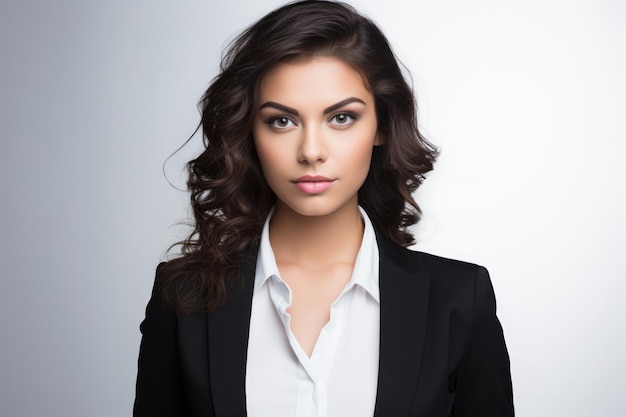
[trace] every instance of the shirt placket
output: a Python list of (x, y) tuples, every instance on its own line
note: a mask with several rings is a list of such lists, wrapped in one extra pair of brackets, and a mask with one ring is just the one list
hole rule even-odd
[(299, 362), (298, 375), (298, 395), (296, 409), (296, 417), (327, 417), (327, 384), (334, 362), (345, 315), (345, 303), (341, 302), (349, 288), (345, 289), (331, 307), (331, 314), (329, 322), (322, 328), (311, 357), (308, 357), (300, 345), (290, 328), (290, 315), (286, 312), (292, 301), (291, 288), (279, 277), (275, 275), (271, 277), (269, 289), (271, 298), (281, 320), (288, 338), (291, 347)]

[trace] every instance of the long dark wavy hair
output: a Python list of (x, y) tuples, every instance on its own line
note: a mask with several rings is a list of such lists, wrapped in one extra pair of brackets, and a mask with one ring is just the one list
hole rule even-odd
[(253, 141), (252, 130), (258, 106), (257, 98), (260, 81), (267, 72), (278, 65), (292, 60), (318, 56), (334, 57), (342, 60), (359, 72), (375, 99), (378, 132), (384, 143), (375, 147), (369, 173), (359, 192), (359, 204), (364, 208), (376, 228), (399, 245), (408, 246), (414, 241), (407, 228), (419, 220), (420, 210), (412, 195), (432, 167), (438, 152), (418, 131), (414, 96), (384, 35), (374, 23), (344, 3), (306, 0), (288, 4), (273, 11), (241, 33), (229, 46), (223, 57), (218, 75), (204, 94), (199, 104), (205, 150), (195, 159), (188, 163), (188, 184), (195, 223), (192, 233), (181, 243), (182, 255), (161, 267), (167, 271), (164, 284), (167, 299), (177, 311), (213, 311), (225, 302), (227, 295), (239, 280), (237, 272), (246, 258), (255, 256), (264, 222), (276, 199), (264, 177)]

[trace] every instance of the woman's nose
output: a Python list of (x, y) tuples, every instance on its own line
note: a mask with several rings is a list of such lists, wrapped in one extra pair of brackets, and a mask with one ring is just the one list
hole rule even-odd
[(298, 153), (298, 161), (302, 163), (313, 164), (325, 161), (328, 156), (328, 151), (325, 142), (323, 128), (314, 126), (310, 126), (302, 130), (300, 145)]

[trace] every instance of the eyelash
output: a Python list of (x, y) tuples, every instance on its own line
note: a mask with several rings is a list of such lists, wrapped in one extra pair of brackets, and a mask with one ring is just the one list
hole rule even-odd
[[(331, 120), (335, 119), (339, 116), (345, 115), (352, 119), (352, 122), (346, 124), (350, 124), (358, 120), (360, 117), (357, 113), (350, 111), (345, 110), (347, 111), (342, 111), (333, 115), (329, 120)], [(346, 125), (344, 124), (338, 124), (341, 125)]]
[[(352, 119), (352, 123), (338, 123), (337, 126), (344, 126), (349, 125), (360, 119), (360, 115), (352, 111), (347, 110), (341, 111), (331, 116), (328, 120), (331, 121), (339, 116), (344, 115)], [(274, 123), (281, 119), (286, 119), (290, 122), (296, 125), (291, 116), (280, 114), (274, 115), (265, 119), (265, 123), (269, 126), (281, 129), (283, 128), (274, 125)]]
[(278, 114), (279, 115), (273, 115), (265, 119), (265, 123), (269, 126), (271, 127), (275, 127), (280, 129), (281, 128), (277, 126), (273, 126), (275, 122), (276, 122), (281, 119), (287, 119), (287, 120), (295, 125), (293, 121), (290, 116)]

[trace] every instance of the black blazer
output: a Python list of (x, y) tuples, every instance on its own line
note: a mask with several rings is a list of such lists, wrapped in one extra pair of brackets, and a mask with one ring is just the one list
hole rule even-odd
[[(495, 298), (487, 270), (475, 265), (408, 250), (394, 243), (377, 232), (380, 255), (380, 342), (378, 388), (374, 416), (379, 417), (411, 416), (428, 417), (506, 417), (514, 415), (509, 360), (501, 327), (496, 315)], [(163, 301), (159, 281), (163, 272), (157, 267), (157, 279), (140, 328), (143, 335), (139, 355), (134, 417), (210, 416), (225, 417), (245, 416), (245, 372), (255, 260), (251, 259), (241, 270), (245, 283), (242, 291), (232, 294), (225, 305), (212, 314), (176, 314)]]

